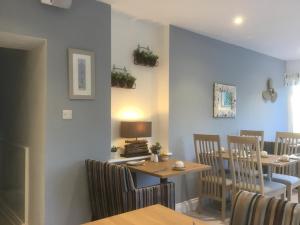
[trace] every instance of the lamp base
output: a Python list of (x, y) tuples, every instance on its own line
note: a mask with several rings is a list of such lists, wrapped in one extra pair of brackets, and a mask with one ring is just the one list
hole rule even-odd
[(120, 154), (121, 157), (130, 158), (132, 157), (143, 156), (151, 155), (152, 154), (148, 152), (146, 153), (138, 153), (134, 154), (136, 153), (127, 154), (123, 153), (125, 154)]
[(132, 157), (139, 156), (150, 155), (148, 147), (148, 141), (146, 140), (139, 140), (135, 139), (137, 140), (125, 140), (125, 150), (123, 155), (121, 156), (126, 157)]
[(134, 140), (125, 140), (125, 143), (128, 144), (147, 144), (148, 142), (148, 140), (144, 139), (137, 139), (137, 138)]

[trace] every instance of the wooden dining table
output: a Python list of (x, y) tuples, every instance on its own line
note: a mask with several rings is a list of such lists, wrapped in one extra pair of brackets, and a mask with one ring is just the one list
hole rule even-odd
[(84, 224), (82, 225), (205, 225), (205, 222), (185, 215), (165, 207), (161, 205), (155, 205), (132, 211), (114, 216), (106, 218), (92, 222)]
[(203, 164), (196, 163), (188, 161), (183, 161), (185, 166), (186, 167), (182, 170), (176, 170), (174, 167), (176, 161), (178, 161), (174, 159), (163, 162), (155, 162), (147, 161), (142, 165), (135, 166), (129, 165), (127, 165), (129, 169), (133, 172), (137, 172), (147, 174), (156, 177), (160, 178), (160, 182), (163, 183), (167, 182), (169, 177), (179, 176), (182, 175), (195, 172), (199, 172), (206, 171), (211, 169), (211, 166)]
[[(299, 163), (300, 161), (300, 156), (298, 159), (294, 158), (293, 159), (289, 159), (289, 161), (282, 161), (279, 159), (283, 156), (279, 155), (269, 154), (267, 156), (263, 157), (261, 157), (261, 164), (267, 168), (268, 176), (269, 179), (273, 178), (272, 177), (272, 169), (278, 167), (284, 167)], [(230, 155), (228, 150), (226, 150), (222, 152), (222, 158), (226, 160), (228, 160), (230, 159)], [(298, 166), (298, 174), (300, 174), (300, 166)]]

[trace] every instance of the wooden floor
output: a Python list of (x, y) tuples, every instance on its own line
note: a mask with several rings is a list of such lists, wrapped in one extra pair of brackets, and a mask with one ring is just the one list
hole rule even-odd
[(0, 224), (3, 225), (9, 225), (12, 223), (9, 223), (0, 213)]
[[(209, 202), (203, 205), (203, 212), (200, 214), (196, 212), (190, 212), (185, 215), (187, 215), (192, 217), (197, 218), (204, 221), (208, 225), (229, 225), (229, 222), (230, 210), (229, 208), (227, 214), (228, 218), (223, 222), (220, 218), (220, 212), (215, 209), (215, 207), (216, 205), (210, 202)], [(292, 202), (298, 202), (298, 193), (296, 192), (294, 192), (292, 196)]]

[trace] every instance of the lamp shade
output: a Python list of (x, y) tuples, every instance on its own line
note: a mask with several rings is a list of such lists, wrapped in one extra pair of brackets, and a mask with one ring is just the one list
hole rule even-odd
[(122, 121), (121, 123), (120, 136), (123, 138), (132, 138), (147, 137), (151, 137), (152, 135), (152, 122), (147, 122), (141, 121), (135, 122), (129, 121), (131, 122), (126, 121)]

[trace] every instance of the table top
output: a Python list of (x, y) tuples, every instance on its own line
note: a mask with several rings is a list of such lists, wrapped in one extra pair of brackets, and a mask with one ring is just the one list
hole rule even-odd
[(84, 224), (85, 225), (143, 225), (171, 225), (169, 224), (176, 225), (205, 225), (205, 223), (199, 220), (192, 218), (170, 209), (160, 205), (154, 205), (148, 207), (132, 211), (114, 216), (103, 219), (96, 221)]
[(178, 171), (173, 169), (174, 164), (177, 160), (173, 159), (165, 162), (157, 162), (157, 163), (149, 161), (146, 161), (144, 165), (136, 166), (129, 166), (128, 164), (128, 167), (131, 171), (136, 172), (144, 173), (153, 176), (161, 178), (165, 178), (182, 175), (185, 174), (195, 172), (199, 172), (209, 170), (211, 169), (211, 167), (207, 165), (192, 162), (186, 161), (184, 161), (185, 167), (186, 168), (182, 171)]
[[(291, 159), (287, 162), (285, 162), (279, 161), (279, 160), (281, 156), (280, 155), (276, 155), (270, 154), (266, 157), (261, 157), (261, 161), (262, 165), (268, 166), (283, 167), (299, 162), (300, 158), (299, 160), (295, 159)], [(227, 151), (223, 152), (222, 151), (222, 155), (223, 159), (229, 160), (230, 159), (229, 152)]]

